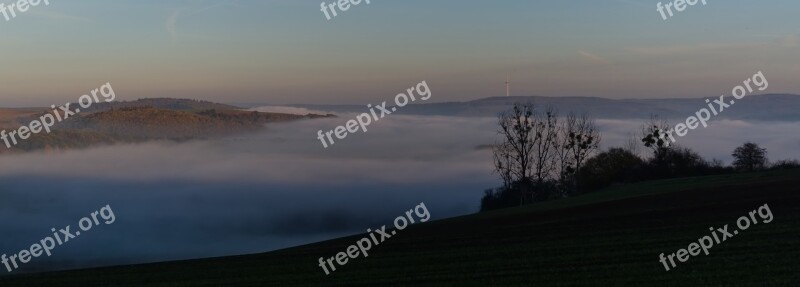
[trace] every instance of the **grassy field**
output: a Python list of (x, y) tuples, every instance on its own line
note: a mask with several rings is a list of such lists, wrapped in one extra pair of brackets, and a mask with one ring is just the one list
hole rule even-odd
[[(602, 192), (541, 204), (431, 222), (406, 229), (372, 249), (368, 258), (355, 258), (327, 277), (317, 263), (317, 258), (334, 256), (364, 235), (343, 238), (264, 254), (7, 277), (0, 279), (0, 286), (376, 286), (384, 285), (401, 286), (799, 286), (800, 276), (800, 171), (768, 172), (657, 181), (611, 188)], [(767, 203), (775, 217), (771, 223), (754, 225), (710, 249), (711, 255), (694, 256), (668, 273), (657, 259), (660, 252), (670, 254), (709, 234), (709, 227), (718, 228), (728, 224), (734, 229), (737, 218)]]

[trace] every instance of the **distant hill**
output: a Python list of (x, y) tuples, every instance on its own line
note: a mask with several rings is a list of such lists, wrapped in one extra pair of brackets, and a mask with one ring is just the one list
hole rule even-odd
[(213, 110), (194, 112), (147, 107), (133, 107), (108, 110), (78, 117), (57, 127), (57, 130), (87, 130), (120, 137), (164, 139), (180, 139), (215, 136), (259, 129), (267, 122), (302, 119), (302, 116), (277, 114), (266, 114), (255, 112), (234, 111), (228, 110), (221, 111)]
[[(72, 116), (64, 122), (58, 123), (52, 128), (53, 132), (36, 134), (20, 142), (10, 150), (0, 149), (0, 153), (42, 150), (56, 150), (80, 148), (118, 143), (143, 142), (153, 140), (182, 141), (196, 139), (204, 139), (260, 130), (266, 124), (271, 123), (325, 117), (327, 115), (300, 115), (246, 111), (234, 106), (194, 100), (161, 98), (159, 99), (141, 99), (136, 101), (104, 103)], [(15, 129), (50, 111), (43, 109), (35, 113), (30, 109), (16, 111), (7, 108), (4, 127)]]
[(96, 112), (109, 110), (113, 108), (117, 109), (124, 108), (132, 108), (149, 107), (177, 111), (188, 111), (219, 110), (237, 110), (243, 108), (230, 105), (198, 100), (186, 99), (160, 98), (146, 98), (133, 101), (108, 102), (104, 102), (92, 105), (88, 110), (88, 112)]
[[(519, 97), (493, 97), (463, 102), (428, 103), (408, 105), (397, 110), (396, 114), (415, 115), (431, 115), (477, 117), (494, 117), (499, 113), (510, 108), (516, 102), (525, 102), (530, 101), (543, 106), (551, 105), (563, 113), (571, 111), (579, 113), (587, 113), (594, 118), (613, 119), (638, 119), (649, 118), (652, 114), (656, 114), (663, 118), (670, 119), (683, 119), (706, 107), (705, 98), (699, 99), (613, 99), (594, 97), (560, 97), (523, 96)], [(736, 105), (729, 107), (716, 118), (721, 119), (759, 120), (770, 121), (800, 121), (800, 95), (780, 94), (769, 94), (765, 95), (753, 95), (737, 101)], [(362, 105), (311, 105), (299, 104), (290, 106), (294, 107), (343, 113), (363, 113), (367, 109)]]

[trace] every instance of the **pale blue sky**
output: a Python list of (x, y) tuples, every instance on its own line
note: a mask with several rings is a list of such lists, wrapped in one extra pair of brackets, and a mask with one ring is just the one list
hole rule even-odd
[(504, 94), (505, 73), (512, 73), (512, 92), (516, 95), (571, 96), (596, 96), (616, 98), (685, 97), (713, 96), (729, 92), (732, 87), (761, 69), (771, 83), (768, 92), (800, 93), (800, 20), (796, 20), (800, 2), (791, 0), (752, 1), (748, 0), (709, 0), (708, 6), (692, 6), (664, 22), (656, 9), (656, 1), (614, 0), (565, 1), (375, 0), (352, 7), (329, 22), (320, 10), (320, 0), (51, 0), (51, 5), (34, 7), (8, 22), (0, 18), (0, 106), (41, 106), (71, 101), (110, 80), (120, 101), (146, 97), (186, 97), (224, 102), (305, 103), (345, 103), (362, 104), (380, 102), (425, 79), (433, 92), (432, 101), (466, 100)]

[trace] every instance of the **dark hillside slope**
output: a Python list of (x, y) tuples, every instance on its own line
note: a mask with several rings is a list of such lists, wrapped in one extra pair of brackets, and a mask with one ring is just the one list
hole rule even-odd
[[(800, 171), (787, 171), (666, 180), (624, 186), (589, 195), (527, 207), (504, 210), (432, 222), (406, 229), (372, 249), (368, 258), (355, 258), (327, 277), (318, 265), (316, 258), (333, 256), (364, 235), (323, 242), (264, 254), (20, 276), (0, 279), (0, 286), (797, 286), (800, 276), (797, 271), (800, 260)], [(711, 254), (692, 257), (668, 273), (657, 259), (660, 253), (672, 253), (709, 234), (709, 227), (735, 226), (736, 219), (767, 203), (774, 217), (772, 223), (755, 225), (711, 249)], [(427, 206), (434, 217), (437, 206)]]

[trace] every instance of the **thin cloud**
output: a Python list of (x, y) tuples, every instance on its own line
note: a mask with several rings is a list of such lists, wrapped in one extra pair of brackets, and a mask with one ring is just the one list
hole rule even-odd
[(629, 5), (640, 7), (647, 7), (648, 5), (643, 4), (645, 3), (638, 2), (631, 0), (616, 0), (616, 2)]
[(581, 57), (595, 64), (609, 64), (612, 62), (606, 58), (597, 55), (583, 50), (579, 50), (578, 53)]
[(680, 54), (686, 54), (714, 50), (754, 46), (751, 44), (727, 44), (705, 43), (706, 44), (688, 45), (660, 46), (654, 47), (636, 47), (626, 48), (626, 50), (643, 55), (652, 56), (660, 56)]
[(209, 5), (198, 8), (189, 7), (208, 3), (205, 1), (190, 1), (190, 4), (186, 7), (181, 8), (174, 11), (169, 15), (167, 17), (165, 21), (165, 28), (173, 42), (177, 41), (178, 36), (178, 23), (180, 19), (190, 17), (204, 12), (213, 9), (226, 6), (231, 7), (244, 8), (244, 6), (240, 4), (238, 0), (229, 0), (225, 1), (215, 1)]
[(744, 49), (750, 49), (757, 48), (761, 49), (772, 48), (792, 48), (800, 46), (800, 34), (791, 34), (787, 35), (755, 35), (758, 36), (774, 38), (770, 41), (763, 41), (748, 43), (703, 43), (691, 45), (654, 46), (644, 47), (632, 47), (624, 48), (624, 50), (646, 56), (664, 56), (688, 54), (721, 50)]
[(635, 53), (646, 56), (664, 56), (696, 53), (720, 50), (751, 48), (757, 48), (769, 45), (768, 43), (700, 43), (702, 44), (686, 45), (658, 46), (642, 47), (631, 47), (625, 48), (626, 51)]
[(166, 20), (165, 27), (170, 36), (170, 38), (174, 41), (172, 42), (176, 41), (177, 37), (177, 22), (179, 17), (181, 13), (181, 11), (174, 11), (173, 13), (168, 16)]
[(800, 46), (800, 35), (796, 34), (790, 34), (792, 35), (787, 35), (782, 37), (778, 39), (778, 43), (782, 46), (785, 47), (792, 48)]
[(55, 20), (61, 20), (79, 22), (91, 22), (92, 20), (88, 18), (66, 14), (61, 12), (44, 10), (40, 9), (39, 10), (31, 9), (29, 14), (37, 17), (50, 19)]

